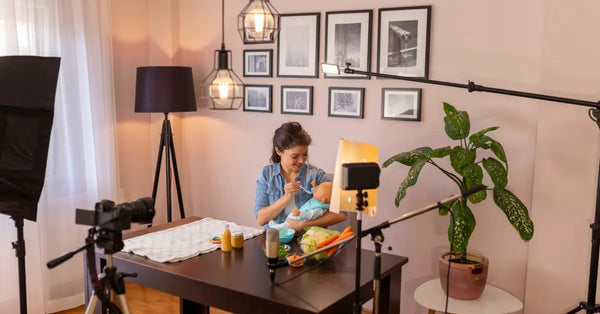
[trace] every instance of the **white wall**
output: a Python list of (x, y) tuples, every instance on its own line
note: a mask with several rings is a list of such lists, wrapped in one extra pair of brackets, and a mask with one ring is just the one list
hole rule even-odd
[[(176, 146), (187, 213), (229, 220), (256, 227), (252, 212), (256, 178), (261, 167), (269, 161), (272, 131), (285, 121), (300, 121), (313, 137), (309, 161), (332, 173), (338, 138), (370, 143), (380, 148), (380, 162), (399, 152), (422, 146), (442, 147), (449, 144), (443, 130), (441, 103), (446, 101), (471, 114), (472, 131), (495, 125), (502, 127), (491, 135), (503, 143), (509, 162), (509, 188), (519, 196), (529, 208), (537, 229), (530, 244), (524, 244), (491, 199), (472, 208), (478, 220), (470, 245), (471, 250), (482, 253), (490, 258), (489, 282), (512, 293), (525, 302), (525, 313), (559, 313), (571, 308), (586, 296), (590, 235), (588, 225), (592, 221), (598, 156), (597, 129), (589, 120), (585, 108), (493, 94), (469, 94), (466, 90), (389, 80), (344, 80), (324, 79), (321, 74), (319, 79), (243, 78), (247, 84), (273, 84), (273, 113), (230, 112), (202, 109), (196, 113), (186, 113), (175, 127)], [(429, 78), (464, 83), (471, 79), (481, 85), (592, 100), (598, 99), (598, 45), (593, 39), (600, 23), (597, 17), (600, 5), (590, 1), (466, 1), (440, 2), (375, 0), (369, 2), (325, 1), (308, 0), (300, 2), (273, 1), (280, 13), (321, 12), (320, 61), (324, 56), (325, 12), (358, 9), (374, 9), (373, 30), (377, 29), (377, 8), (433, 4)], [(197, 87), (212, 67), (213, 51), (220, 46), (220, 0), (178, 0), (166, 9), (160, 2), (144, 1), (113, 2), (114, 23), (136, 16), (138, 32), (122, 26), (117, 32), (142, 36), (142, 47), (115, 46), (115, 74), (122, 77), (117, 102), (132, 102), (134, 80), (131, 72), (139, 65), (167, 63), (192, 66)], [(393, 226), (385, 232), (387, 244), (393, 247), (392, 253), (409, 257), (409, 263), (405, 266), (402, 287), (402, 313), (426, 313), (414, 301), (412, 294), (420, 283), (437, 276), (437, 255), (448, 246), (446, 236), (448, 218), (432, 213)], [(127, 112), (120, 111), (119, 134), (121, 181), (126, 199), (150, 194), (160, 120), (134, 117), (132, 104)], [(408, 169), (395, 165), (382, 171), (378, 216), (364, 218), (367, 227), (436, 201), (456, 192), (451, 183), (433, 169), (425, 169), (399, 209), (393, 206), (394, 192)], [(423, 89), (421, 122), (386, 121), (379, 119), (382, 87), (418, 87)], [(365, 87), (365, 118), (361, 120), (327, 117), (327, 90), (329, 86)], [(280, 85), (314, 85), (314, 112), (312, 116), (283, 115), (279, 111)], [(273, 48), (276, 61), (277, 45), (243, 45), (237, 32), (237, 15), (246, 1), (226, 1), (225, 44), (233, 52), (233, 69), (242, 76), (242, 49)], [(148, 52), (164, 45), (171, 47), (172, 53), (159, 57)], [(170, 34), (156, 33), (164, 22), (172, 26)], [(377, 38), (375, 30), (372, 37), (372, 55), (376, 56)], [(164, 216), (164, 200), (158, 200), (159, 216)], [(128, 6), (149, 10), (120, 12)], [(373, 58), (370, 66), (375, 69), (377, 61)], [(114, 41), (124, 41), (117, 33)], [(363, 247), (372, 248), (368, 240)], [(134, 143), (142, 148), (132, 150)]]

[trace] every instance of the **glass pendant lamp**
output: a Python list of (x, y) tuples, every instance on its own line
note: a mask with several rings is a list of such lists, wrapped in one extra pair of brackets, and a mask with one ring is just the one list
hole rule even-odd
[(208, 93), (207, 97), (211, 100), (211, 109), (224, 110), (238, 110), (243, 102), (244, 94), (244, 85), (240, 78), (235, 73), (231, 67), (231, 51), (225, 49), (224, 36), (224, 0), (222, 0), (222, 38), (221, 49), (215, 50), (213, 70), (209, 74), (203, 81), (203, 87), (208, 87)]
[(268, 0), (251, 0), (242, 10), (238, 17), (238, 30), (245, 44), (264, 43), (273, 43), (277, 37), (280, 27), (280, 16), (278, 12)]

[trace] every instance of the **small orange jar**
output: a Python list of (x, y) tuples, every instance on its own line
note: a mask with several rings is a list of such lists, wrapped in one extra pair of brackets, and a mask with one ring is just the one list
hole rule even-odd
[(244, 240), (243, 234), (241, 231), (237, 231), (232, 233), (231, 244), (233, 249), (234, 248), (239, 249), (243, 248), (243, 244)]

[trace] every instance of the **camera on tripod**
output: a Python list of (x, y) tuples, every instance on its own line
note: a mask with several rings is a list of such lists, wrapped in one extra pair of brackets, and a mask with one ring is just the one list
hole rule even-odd
[[(112, 254), (119, 252), (124, 247), (122, 231), (130, 228), (132, 223), (151, 224), (155, 214), (154, 199), (146, 197), (132, 202), (115, 205), (114, 201), (104, 200), (96, 203), (93, 211), (80, 209), (76, 209), (76, 224), (92, 226), (88, 231), (88, 235), (85, 240), (86, 244), (75, 250), (48, 262), (47, 267), (51, 269), (59, 265), (81, 251), (86, 250), (86, 260), (88, 273), (94, 292), (85, 313), (93, 312), (98, 301), (102, 303), (102, 313), (130, 313), (125, 296), (125, 287), (123, 277), (136, 277), (137, 274), (119, 273), (113, 263)], [(100, 275), (96, 275), (96, 261), (94, 243), (98, 248), (103, 248), (107, 263)], [(115, 296), (113, 304), (111, 295)]]
[(95, 204), (95, 210), (76, 209), (76, 224), (92, 226), (96, 229), (97, 233), (96, 245), (104, 250), (106, 254), (113, 254), (120, 251), (124, 245), (122, 238), (122, 230), (130, 229), (132, 223), (151, 224), (155, 213), (153, 198), (140, 198), (133, 202), (118, 204), (117, 206), (113, 201), (107, 200), (103, 200)]

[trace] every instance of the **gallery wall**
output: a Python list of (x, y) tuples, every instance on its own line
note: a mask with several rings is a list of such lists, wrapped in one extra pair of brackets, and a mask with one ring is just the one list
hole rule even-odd
[[(382, 79), (325, 79), (321, 72), (317, 78), (242, 78), (246, 84), (267, 84), (273, 86), (273, 113), (238, 111), (216, 111), (200, 108), (198, 112), (174, 115), (174, 132), (187, 214), (228, 220), (258, 228), (252, 212), (257, 174), (270, 157), (272, 131), (285, 121), (299, 121), (314, 138), (309, 151), (311, 163), (332, 173), (339, 138), (372, 144), (379, 147), (380, 162), (399, 152), (422, 146), (438, 147), (455, 144), (448, 141), (443, 129), (442, 101), (448, 102), (470, 113), (472, 131), (498, 124), (501, 128), (493, 133), (494, 138), (503, 143), (509, 162), (509, 187), (528, 206), (537, 230), (532, 241), (524, 243), (491, 199), (472, 207), (478, 223), (468, 248), (490, 258), (489, 283), (508, 291), (525, 302), (525, 313), (559, 313), (568, 310), (586, 296), (590, 235), (588, 225), (592, 221), (598, 156), (597, 126), (590, 122), (585, 108), (506, 96), (480, 93), (469, 94), (467, 90)], [(324, 1), (307, 0), (302, 2), (273, 1), (280, 13), (321, 12), (319, 61), (324, 59), (325, 13), (330, 11), (373, 9), (372, 56), (377, 54), (377, 8), (432, 5), (429, 68), (430, 79), (465, 83), (470, 80), (482, 85), (591, 100), (598, 99), (597, 43), (590, 41), (600, 23), (594, 16), (600, 5), (584, 1), (564, 3), (557, 1), (479, 1), (439, 2), (375, 0), (370, 2)], [(137, 0), (113, 3), (113, 45), (117, 86), (118, 121), (120, 176), (124, 199), (130, 199), (150, 193), (162, 116), (133, 114), (134, 71), (136, 66), (169, 64), (192, 66), (197, 87), (212, 68), (213, 50), (220, 48), (220, 0), (158, 2)], [(429, 213), (386, 229), (386, 244), (394, 247), (390, 254), (407, 256), (410, 262), (403, 268), (402, 313), (426, 313), (411, 296), (420, 283), (437, 277), (437, 257), (448, 246), (446, 233), (448, 218)], [(364, 218), (366, 228), (457, 193), (453, 184), (434, 169), (427, 167), (398, 209), (393, 204), (395, 191), (406, 173), (406, 167), (395, 165), (382, 170), (377, 216)], [(381, 120), (381, 88), (409, 87), (422, 89), (421, 121)], [(364, 119), (327, 117), (328, 87), (365, 87)], [(272, 49), (277, 60), (277, 44), (243, 45), (237, 31), (237, 15), (247, 1), (225, 1), (225, 44), (233, 53), (233, 69), (242, 77), (242, 50), (247, 49)], [(282, 85), (313, 85), (314, 103), (312, 116), (283, 114), (280, 110), (280, 89)], [(158, 218), (164, 220), (164, 191), (159, 190), (157, 202)], [(371, 241), (365, 240), (362, 247), (372, 249)], [(373, 56), (370, 67), (376, 70), (376, 60)]]

